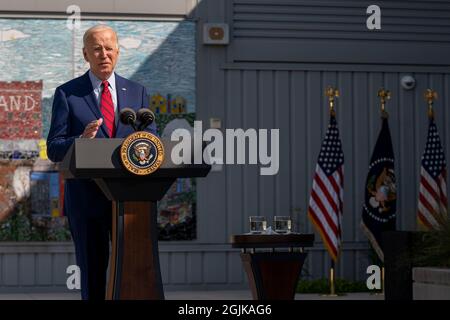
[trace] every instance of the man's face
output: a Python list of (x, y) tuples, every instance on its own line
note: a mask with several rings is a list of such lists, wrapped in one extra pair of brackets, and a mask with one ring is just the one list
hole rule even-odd
[(113, 72), (119, 55), (119, 50), (115, 33), (111, 30), (106, 29), (104, 30), (100, 30), (90, 34), (83, 49), (84, 58), (90, 65), (91, 70), (99, 79), (104, 80), (108, 79)]

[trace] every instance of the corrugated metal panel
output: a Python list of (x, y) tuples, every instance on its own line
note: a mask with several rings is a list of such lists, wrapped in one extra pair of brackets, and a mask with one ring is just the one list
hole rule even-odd
[(244, 272), (243, 268), (240, 267), (242, 262), (241, 261), (240, 253), (236, 252), (234, 253), (229, 253), (228, 258), (227, 270), (228, 276), (228, 283), (233, 284), (240, 284), (244, 283)]
[[(243, 270), (240, 259), (238, 250), (232, 249), (229, 245), (193, 244), (186, 243), (181, 245), (173, 243), (168, 245), (160, 243), (160, 263), (163, 283), (165, 290), (181, 289), (189, 286), (193, 289), (197, 287), (202, 289), (228, 287), (235, 289), (240, 288), (246, 288)], [(61, 244), (55, 243), (23, 243), (8, 243), (0, 244), (0, 292), (67, 292), (66, 281), (69, 275), (65, 272), (68, 266), (75, 263), (72, 244), (68, 243)]]
[[(258, 109), (255, 115), (258, 120), (258, 126), (254, 129), (264, 128), (269, 129), (275, 127), (274, 119), (274, 115), (276, 111), (274, 107), (275, 100), (274, 93), (274, 84), (273, 71), (260, 71), (257, 80), (258, 85), (257, 90), (257, 95), (254, 97), (258, 103)], [(266, 217), (270, 226), (276, 211), (275, 204), (275, 177), (268, 175), (265, 176), (259, 175), (259, 186), (254, 179), (251, 183), (255, 186), (255, 191), (259, 193), (259, 203), (258, 214), (266, 216)], [(235, 123), (227, 123), (227, 128), (236, 128)], [(241, 106), (241, 111), (244, 107), (246, 106)], [(229, 95), (234, 93), (226, 93)]]
[(52, 263), (52, 272), (53, 278), (52, 280), (54, 285), (66, 285), (67, 277), (68, 276), (66, 272), (66, 270), (69, 264), (69, 255), (67, 252), (66, 254), (62, 253), (61, 254), (57, 254), (53, 255)]
[(36, 255), (36, 285), (42, 286), (45, 285), (52, 285), (51, 268), (51, 258), (52, 260), (51, 254), (41, 253), (43, 254)]
[[(243, 212), (243, 187), (242, 180), (243, 172), (241, 165), (226, 167), (226, 175), (227, 195), (228, 195), (226, 208), (227, 216), (227, 234), (235, 234), (241, 232), (245, 227), (244, 215), (240, 214), (234, 214), (237, 212)], [(230, 122), (235, 123), (240, 127), (242, 127), (241, 107), (242, 91), (241, 76), (241, 71), (231, 71), (227, 73), (226, 86), (233, 94), (226, 97), (226, 101), (227, 103), (225, 111), (226, 117), (226, 123)]]
[(289, 1), (235, 0), (233, 7), (233, 29), (235, 37), (289, 38), (354, 39), (402, 40), (421, 41), (448, 41), (450, 37), (450, 24), (448, 20), (450, 13), (450, 4), (440, 2), (422, 1), (414, 3), (402, 1), (383, 1), (375, 3), (381, 8), (382, 18), (382, 32), (367, 34), (366, 19), (370, 15), (366, 14), (366, 8), (374, 3), (367, 1)]
[(15, 286), (19, 285), (19, 254), (15, 254), (11, 253), (13, 254), (4, 254), (3, 257), (3, 285), (6, 286)]
[[(328, 108), (324, 90), (329, 85), (337, 86), (342, 94), (337, 103), (338, 122), (345, 155), (345, 182), (343, 232), (344, 246), (353, 243), (361, 244), (359, 249), (349, 249), (342, 257), (343, 276), (359, 279), (365, 270), (361, 265), (361, 261), (367, 261), (367, 242), (359, 227), (368, 164), (380, 127), (378, 89), (383, 86), (392, 91), (392, 99), (386, 104), (390, 115), (390, 125), (396, 159), (396, 171), (398, 182), (398, 230), (414, 230), (416, 222), (417, 192), (420, 158), (425, 142), (427, 123), (425, 102), (423, 98), (423, 91), (430, 86), (440, 91), (441, 97), (435, 106), (439, 128), (447, 150), (449, 143), (446, 126), (449, 122), (444, 111), (450, 100), (443, 91), (448, 75), (436, 74), (413, 74), (417, 81), (416, 90), (406, 91), (400, 87), (400, 80), (404, 73), (359, 72), (279, 71), (228, 70), (224, 76), (229, 84), (225, 87), (227, 104), (225, 128), (241, 128), (245, 130), (251, 127), (262, 129), (280, 128), (280, 170), (277, 176), (261, 176), (249, 166), (229, 165), (225, 170), (227, 195), (215, 195), (216, 199), (225, 196), (227, 205), (231, 210), (227, 210), (229, 233), (248, 232), (248, 225), (246, 221), (249, 214), (259, 214), (267, 216), (270, 226), (273, 215), (293, 214), (299, 232), (309, 232), (314, 231), (306, 217), (310, 189), (318, 153), (328, 120)], [(323, 250), (311, 254), (313, 276), (324, 276), (328, 267), (329, 257)], [(236, 201), (243, 198), (244, 204), (242, 208)], [(321, 242), (317, 234), (317, 246)], [(214, 181), (212, 176), (206, 180)]]
[(35, 265), (36, 267), (35, 254), (29, 253), (31, 254), (21, 254), (19, 257), (19, 271), (20, 285), (23, 286), (30, 286), (35, 285), (36, 282)]
[(171, 270), (170, 275), (170, 283), (176, 284), (185, 283), (187, 279), (186, 274), (186, 254), (184, 253), (171, 253), (170, 256), (170, 266)]
[[(226, 81), (223, 70), (220, 69), (220, 65), (226, 59), (226, 52), (220, 48), (203, 46), (201, 34), (203, 34), (202, 24), (199, 22), (197, 32), (197, 48), (201, 48), (197, 54), (197, 74), (202, 76), (197, 76), (197, 97), (202, 100), (203, 107), (201, 113), (201, 118), (207, 120), (203, 122), (205, 131), (209, 126), (209, 118), (215, 118), (226, 119), (225, 111), (226, 99), (224, 89), (226, 85)], [(198, 220), (198, 238), (201, 243), (210, 243), (212, 244), (223, 243), (228, 236), (226, 206), (226, 193), (227, 193), (224, 170), (221, 172), (213, 172), (208, 175), (213, 180), (213, 184), (205, 183), (204, 179), (197, 179), (197, 189), (198, 211), (201, 215)], [(199, 5), (196, 9), (197, 16), (210, 21), (225, 21), (225, 11), (226, 1), (201, 1)], [(211, 85), (204, 85), (204, 81), (208, 82)], [(200, 110), (197, 104), (197, 112)], [(218, 194), (222, 195), (219, 197), (215, 196)]]
[[(235, 0), (230, 4), (232, 15), (232, 34), (231, 55), (233, 61), (300, 62), (381, 63), (394, 64), (413, 64), (448, 65), (447, 57), (450, 50), (448, 43), (450, 39), (450, 3), (441, 1), (383, 1), (375, 3), (381, 8), (381, 30), (367, 30), (366, 22), (369, 16), (365, 10), (374, 3), (367, 1), (344, 1), (340, 0), (328, 1), (312, 1)], [(386, 59), (384, 52), (390, 52), (390, 59)], [(353, 54), (356, 45), (358, 49), (358, 55)], [(422, 55), (428, 55), (428, 60), (424, 61)]]
[[(274, 102), (273, 106), (274, 128), (280, 128), (280, 138), (279, 152), (280, 156), (279, 163), (279, 173), (274, 177), (275, 183), (275, 208), (274, 212), (278, 215), (293, 215), (293, 206), (291, 202), (290, 185), (291, 169), (292, 167), (290, 161), (291, 140), (292, 134), (291, 134), (290, 111), (289, 101), (290, 97), (290, 73), (286, 71), (279, 71), (274, 74), (274, 79), (275, 83), (274, 88)], [(282, 112), (277, 112), (279, 110)]]
[(202, 253), (200, 252), (195, 252), (187, 255), (187, 267), (186, 271), (187, 275), (187, 283), (190, 284), (198, 284), (202, 283), (202, 277), (203, 273), (202, 264)]
[(169, 267), (169, 253), (160, 253), (159, 259), (160, 265), (161, 274), (163, 286), (164, 285), (168, 283), (169, 283), (170, 270)]
[(226, 253), (216, 252), (218, 253), (212, 252), (204, 256), (203, 264), (204, 278), (204, 283), (211, 284), (227, 284), (227, 263), (226, 261), (227, 257)]
[[(258, 108), (259, 102), (257, 98), (258, 84), (257, 80), (260, 72), (254, 71), (249, 71), (247, 72), (241, 72), (242, 98), (242, 104), (237, 106), (239, 113), (238, 113), (242, 120), (241, 124), (243, 128), (258, 128)], [(242, 171), (242, 194), (243, 208), (241, 215), (243, 222), (241, 232), (247, 232), (249, 229), (249, 216), (261, 214), (259, 209), (260, 195), (257, 191), (257, 186), (259, 183), (259, 168), (255, 165), (248, 165), (241, 169)]]

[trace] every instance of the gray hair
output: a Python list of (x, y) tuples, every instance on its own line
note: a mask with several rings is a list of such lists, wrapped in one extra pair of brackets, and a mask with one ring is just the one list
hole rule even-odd
[(88, 39), (90, 36), (92, 34), (99, 31), (104, 30), (108, 30), (112, 31), (115, 35), (117, 48), (119, 47), (118, 38), (116, 31), (111, 27), (103, 24), (99, 24), (92, 27), (87, 30), (86, 31), (83, 36), (83, 45), (85, 48)]

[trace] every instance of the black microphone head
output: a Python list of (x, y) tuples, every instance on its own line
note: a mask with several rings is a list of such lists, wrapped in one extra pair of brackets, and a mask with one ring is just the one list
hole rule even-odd
[(147, 108), (142, 108), (138, 110), (137, 114), (137, 118), (140, 122), (148, 124), (152, 123), (154, 121), (155, 117), (154, 113), (149, 109)]
[(134, 110), (130, 108), (125, 108), (121, 110), (120, 115), (120, 120), (123, 124), (128, 125), (134, 125), (134, 124), (136, 121), (136, 114)]

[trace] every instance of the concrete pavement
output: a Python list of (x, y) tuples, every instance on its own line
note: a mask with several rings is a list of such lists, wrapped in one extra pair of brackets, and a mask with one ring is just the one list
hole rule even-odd
[[(225, 290), (223, 291), (166, 291), (165, 294), (166, 300), (252, 300), (251, 292), (247, 290)], [(80, 300), (80, 293), (10, 293), (0, 293), (0, 300)], [(349, 293), (347, 294), (333, 297), (316, 294), (296, 294), (295, 300), (383, 300), (385, 296), (367, 293)]]

